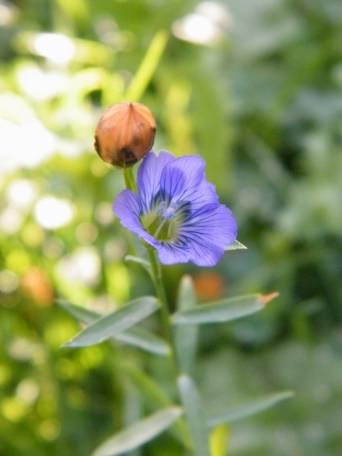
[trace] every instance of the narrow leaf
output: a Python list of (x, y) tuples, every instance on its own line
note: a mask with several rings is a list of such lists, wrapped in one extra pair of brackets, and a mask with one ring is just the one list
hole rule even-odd
[(180, 407), (173, 406), (162, 410), (132, 425), (106, 441), (97, 449), (95, 451), (92, 456), (115, 456), (135, 449), (148, 442), (171, 426), (183, 413)]
[(140, 65), (132, 81), (127, 90), (126, 99), (134, 101), (139, 100), (144, 93), (153, 76), (156, 69), (161, 58), (167, 43), (168, 35), (166, 31), (160, 29), (154, 36)]
[(131, 255), (126, 255), (124, 259), (127, 262), (133, 263), (139, 265), (145, 269), (150, 275), (151, 273), (151, 266), (150, 262), (140, 257)]
[(210, 456), (209, 447), (209, 437), (200, 397), (198, 392), (191, 378), (187, 374), (182, 374), (178, 379), (178, 387), (187, 420), (189, 425), (191, 437), (193, 445), (194, 454), (197, 456)]
[[(198, 333), (198, 327), (190, 325), (186, 327), (180, 326), (176, 326), (175, 331), (175, 341), (177, 357), (181, 371), (185, 373), (189, 373), (191, 369), (195, 355)], [(184, 276), (181, 281), (178, 296), (178, 309), (181, 311), (185, 311), (192, 308), (196, 305), (196, 300), (192, 280), (190, 276)]]
[(226, 247), (225, 248), (224, 250), (226, 251), (239, 250), (244, 250), (248, 248), (238, 240), (235, 240), (234, 242)]
[(278, 403), (293, 396), (295, 394), (291, 391), (282, 391), (284, 392), (273, 393), (245, 404), (242, 404), (233, 408), (225, 413), (216, 417), (209, 418), (208, 425), (211, 429), (212, 428), (223, 423), (228, 423), (242, 419), (252, 415), (257, 414), (267, 409), (272, 407)]
[(133, 300), (117, 310), (97, 320), (82, 331), (74, 338), (66, 344), (66, 347), (79, 347), (97, 344), (117, 335), (121, 333), (151, 315), (158, 307), (158, 302), (156, 298), (148, 296)]
[[(172, 401), (158, 384), (150, 376), (146, 374), (138, 367), (134, 365), (126, 363), (120, 364), (120, 368), (128, 374), (130, 378), (142, 393), (144, 397), (149, 399), (156, 406), (168, 407), (172, 405)], [(180, 418), (175, 424), (175, 428), (173, 432), (178, 439), (187, 447), (190, 448), (190, 440), (188, 430), (185, 424), (184, 418)]]
[(185, 311), (177, 312), (173, 317), (173, 322), (177, 325), (187, 325), (225, 322), (238, 319), (257, 312), (263, 309), (266, 303), (277, 296), (277, 293), (273, 293), (269, 295), (262, 295), (258, 294), (241, 296), (225, 299), (212, 303), (201, 305)]
[[(169, 346), (161, 339), (153, 334), (141, 328), (133, 327), (121, 333), (113, 335), (112, 337), (115, 341), (133, 346), (154, 354), (165, 356), (169, 354), (170, 350)], [(77, 319), (85, 323), (90, 324), (104, 316), (101, 314), (77, 305), (74, 305), (62, 299), (58, 299), (57, 302), (66, 311)]]
[(170, 353), (170, 349), (168, 345), (161, 339), (153, 334), (141, 328), (135, 327), (113, 336), (115, 340), (119, 342), (134, 346), (153, 354), (165, 356)]
[(92, 310), (86, 308), (79, 305), (75, 305), (71, 303), (64, 299), (56, 299), (56, 303), (61, 307), (69, 314), (78, 320), (85, 323), (89, 324), (95, 321), (103, 316), (103, 315)]

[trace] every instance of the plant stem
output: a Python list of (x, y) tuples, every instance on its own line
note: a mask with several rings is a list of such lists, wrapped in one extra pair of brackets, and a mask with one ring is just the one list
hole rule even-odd
[[(136, 192), (137, 190), (135, 178), (132, 169), (132, 167), (123, 167), (123, 176), (125, 184), (125, 187), (133, 192)], [(126, 237), (128, 242), (131, 254), (135, 256), (137, 254), (136, 249), (136, 247), (130, 235), (130, 233), (127, 233)]]
[(124, 167), (123, 170), (123, 174), (126, 188), (134, 192), (136, 192), (137, 188), (136, 189), (136, 184), (134, 176), (132, 169), (132, 167)]
[(147, 247), (148, 252), (152, 270), (152, 275), (154, 283), (157, 296), (160, 302), (161, 308), (161, 317), (163, 328), (164, 334), (170, 346), (171, 352), (171, 357), (176, 377), (177, 377), (179, 372), (178, 368), (176, 352), (175, 346), (173, 338), (172, 327), (166, 294), (163, 282), (162, 275), (161, 266), (158, 260), (157, 260), (155, 251), (153, 248)]

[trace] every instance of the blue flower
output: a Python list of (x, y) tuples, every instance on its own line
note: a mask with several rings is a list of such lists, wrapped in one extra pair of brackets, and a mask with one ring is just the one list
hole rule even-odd
[(230, 209), (219, 203), (218, 197), (214, 186), (207, 181), (205, 175), (205, 163), (199, 156), (193, 155), (177, 158), (167, 152), (161, 152), (158, 156), (151, 151), (144, 159), (138, 171), (137, 181), (138, 193), (127, 190), (122, 191), (114, 202), (113, 208), (122, 225), (140, 237), (147, 243), (154, 247), (158, 252), (160, 262), (164, 264), (171, 264), (191, 262), (199, 266), (214, 266), (223, 256), (224, 248), (236, 240), (237, 232), (237, 223)]

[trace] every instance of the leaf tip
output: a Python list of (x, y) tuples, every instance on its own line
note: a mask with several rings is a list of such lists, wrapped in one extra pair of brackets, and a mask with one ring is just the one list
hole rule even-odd
[(74, 348), (86, 347), (87, 345), (88, 344), (84, 344), (80, 343), (78, 336), (76, 336), (70, 340), (64, 344), (63, 343), (62, 348), (67, 348), (65, 349)]
[(264, 295), (260, 295), (258, 299), (261, 304), (264, 305), (269, 304), (267, 303), (274, 299), (278, 297), (279, 296), (279, 292), (275, 291)]
[(296, 392), (295, 394), (295, 391), (291, 390), (286, 390), (288, 391), (284, 391), (283, 394), (283, 398), (285, 399), (289, 399), (295, 396)]
[(74, 348), (77, 346), (74, 343), (74, 339), (71, 340), (62, 345), (61, 348), (67, 348), (65, 349)]

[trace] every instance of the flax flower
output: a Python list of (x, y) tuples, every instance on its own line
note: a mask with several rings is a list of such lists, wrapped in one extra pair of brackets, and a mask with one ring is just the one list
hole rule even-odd
[(162, 152), (158, 155), (152, 152), (144, 158), (138, 171), (137, 182), (138, 193), (127, 190), (122, 191), (114, 202), (113, 208), (122, 225), (142, 239), (157, 250), (160, 262), (165, 265), (190, 262), (202, 267), (215, 266), (224, 254), (224, 249), (236, 240), (237, 232), (237, 223), (230, 209), (220, 203), (214, 186), (205, 179), (205, 162), (198, 155), (191, 155), (178, 158), (167, 152)]

